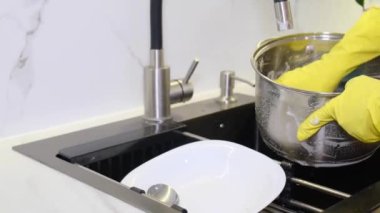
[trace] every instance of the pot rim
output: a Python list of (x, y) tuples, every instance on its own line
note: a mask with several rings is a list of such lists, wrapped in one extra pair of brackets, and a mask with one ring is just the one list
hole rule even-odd
[(303, 38), (305, 40), (314, 40), (319, 38), (321, 40), (338, 40), (342, 38), (344, 34), (340, 33), (324, 32), (312, 32), (310, 33), (300, 33), (283, 36), (272, 38), (267, 39), (258, 43), (257, 48), (253, 53), (251, 59), (250, 57), (251, 64), (257, 74), (263, 79), (281, 88), (295, 92), (310, 95), (314, 95), (325, 97), (334, 97), (342, 93), (338, 92), (320, 92), (310, 91), (299, 89), (293, 88), (280, 84), (269, 78), (260, 72), (258, 68), (256, 63), (257, 59), (263, 52), (265, 50), (273, 46), (276, 42), (289, 40), (290, 41), (299, 40), (299, 38)]

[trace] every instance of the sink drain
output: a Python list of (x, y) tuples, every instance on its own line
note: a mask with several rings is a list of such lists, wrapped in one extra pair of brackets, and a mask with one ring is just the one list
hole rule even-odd
[(155, 184), (150, 187), (147, 192), (147, 195), (156, 200), (166, 204), (169, 206), (178, 205), (179, 201), (179, 198), (177, 193), (174, 189), (169, 186), (165, 184)]

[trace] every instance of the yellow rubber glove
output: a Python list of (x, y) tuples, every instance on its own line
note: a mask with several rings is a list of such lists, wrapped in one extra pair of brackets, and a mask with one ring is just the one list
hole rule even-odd
[(285, 73), (275, 81), (281, 84), (289, 87), (311, 91), (326, 92), (331, 92), (335, 90), (342, 78), (351, 72), (357, 67), (363, 63), (368, 61), (380, 55), (380, 8), (372, 8), (363, 13), (363, 14), (357, 22), (345, 35), (330, 51), (330, 52), (323, 55), (321, 59), (304, 66)]
[(344, 92), (328, 102), (321, 108), (309, 115), (303, 123), (298, 127), (297, 137), (299, 141), (303, 141), (307, 139), (318, 131), (320, 127), (333, 120), (336, 120), (342, 128), (352, 136), (361, 141), (368, 143), (380, 141), (380, 80), (379, 80), (362, 75), (358, 77), (354, 78), (347, 82)]

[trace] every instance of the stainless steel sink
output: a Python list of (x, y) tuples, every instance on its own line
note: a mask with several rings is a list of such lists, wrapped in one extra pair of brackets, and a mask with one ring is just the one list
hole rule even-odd
[(140, 189), (127, 187), (119, 183), (126, 174), (143, 163), (154, 157), (179, 146), (206, 138), (211, 139), (219, 139), (233, 141), (251, 148), (255, 148), (255, 130), (254, 103), (253, 97), (236, 94), (238, 102), (231, 105), (222, 105), (214, 99), (200, 102), (173, 109), (174, 121), (159, 125), (146, 124), (143, 119), (139, 117), (111, 124), (85, 130), (49, 139), (14, 147), (15, 150), (70, 176), (145, 211), (154, 212), (187, 212), (184, 208), (177, 206), (169, 207), (149, 198)]

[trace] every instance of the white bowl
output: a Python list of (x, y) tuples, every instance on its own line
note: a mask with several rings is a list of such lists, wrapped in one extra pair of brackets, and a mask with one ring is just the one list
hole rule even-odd
[(178, 193), (179, 199), (179, 205), (192, 213), (215, 212), (221, 213), (242, 212), (257, 212), (264, 208), (274, 200), (281, 192), (285, 184), (286, 179), (284, 171), (275, 161), (260, 153), (238, 144), (230, 142), (217, 140), (207, 140), (184, 145), (169, 151), (141, 165), (129, 173), (121, 182), (130, 187), (134, 186), (147, 191), (150, 186), (157, 184), (165, 184), (170, 186)]

